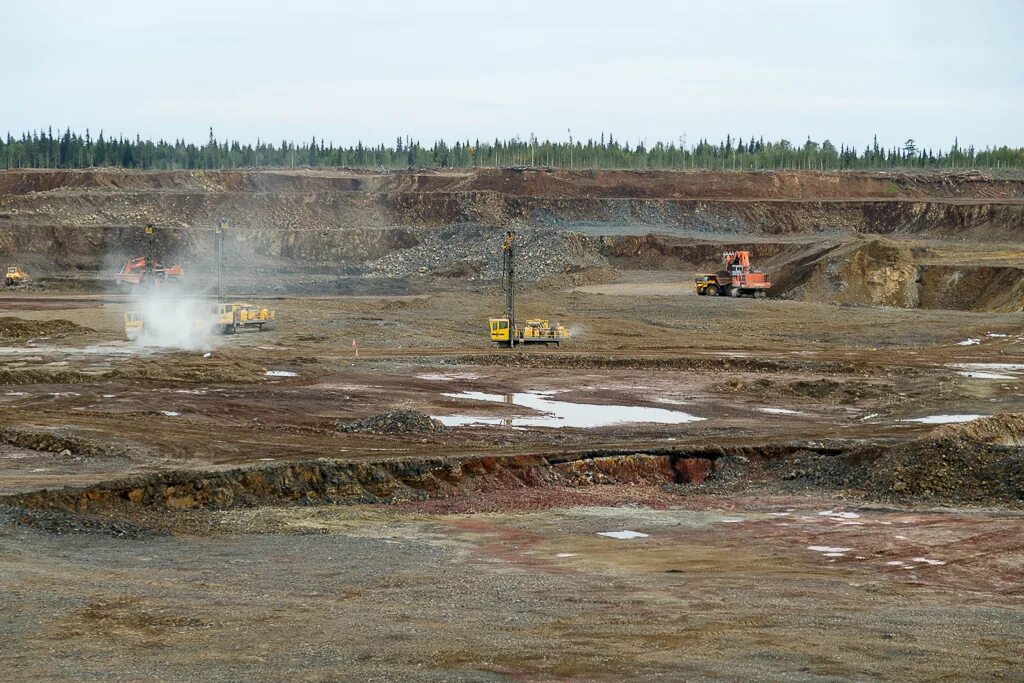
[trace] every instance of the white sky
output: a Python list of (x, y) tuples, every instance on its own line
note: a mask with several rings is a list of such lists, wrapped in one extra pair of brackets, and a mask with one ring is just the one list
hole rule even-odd
[(392, 142), (406, 133), (423, 142), (535, 135), (554, 139), (598, 137), (603, 130), (629, 142), (733, 137), (846, 142), (862, 148), (876, 132), (883, 147), (914, 137), (923, 146), (947, 147), (957, 135), (962, 144), (1024, 146), (1024, 0), (743, 0), (519, 1), (453, 0), (265, 1), (169, 0), (0, 0), (0, 134), (45, 127), (204, 141), (211, 125), (218, 137), (244, 141), (323, 138), (341, 144)]

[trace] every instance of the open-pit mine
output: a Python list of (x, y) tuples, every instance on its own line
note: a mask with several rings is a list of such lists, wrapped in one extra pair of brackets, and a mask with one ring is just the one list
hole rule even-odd
[[(399, 680), (403, 681), (722, 680), (1021, 680), (1024, 675), (1024, 178), (981, 173), (641, 172), (492, 169), (408, 172), (285, 170), (143, 172), (112, 170), (0, 170), (0, 258), (27, 277), (0, 290), (0, 680)], [(487, 321), (504, 320), (509, 283), (501, 244), (515, 231), (515, 324), (537, 319), (565, 326), (560, 345), (496, 346)], [(723, 254), (743, 252), (771, 282), (766, 296), (698, 296), (694, 278), (722, 271)], [(119, 268), (140, 257), (153, 282), (117, 283)], [(126, 312), (154, 333), (126, 338)], [(256, 311), (258, 326), (238, 324), (241, 310)]]

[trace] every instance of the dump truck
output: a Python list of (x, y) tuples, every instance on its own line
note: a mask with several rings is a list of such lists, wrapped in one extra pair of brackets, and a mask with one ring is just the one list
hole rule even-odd
[(508, 231), (502, 245), (502, 285), (506, 295), (506, 317), (489, 319), (488, 324), (491, 341), (500, 347), (513, 347), (523, 345), (557, 345), (571, 336), (569, 329), (560, 323), (538, 318), (526, 320), (522, 325), (516, 324), (515, 311), (516, 278), (515, 273), (515, 231)]
[(265, 327), (271, 328), (276, 325), (275, 311), (254, 304), (239, 302), (231, 303), (219, 303), (214, 306), (214, 328), (224, 334), (233, 334), (241, 329), (251, 329), (255, 328), (261, 330)]
[(736, 251), (723, 253), (724, 270), (715, 273), (698, 275), (695, 279), (696, 294), (704, 296), (724, 296), (739, 297), (744, 295), (764, 299), (771, 284), (768, 274), (751, 268), (749, 251)]
[(25, 283), (28, 279), (27, 274), (16, 265), (7, 267), (5, 277), (5, 285), (9, 287), (18, 286)]

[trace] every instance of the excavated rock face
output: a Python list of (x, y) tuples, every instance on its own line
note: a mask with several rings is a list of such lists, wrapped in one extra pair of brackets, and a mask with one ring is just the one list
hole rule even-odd
[(916, 307), (918, 298), (916, 283), (918, 271), (909, 248), (883, 238), (875, 238), (855, 250), (848, 263), (840, 267), (843, 285), (838, 298), (845, 303), (862, 303), (909, 308)]

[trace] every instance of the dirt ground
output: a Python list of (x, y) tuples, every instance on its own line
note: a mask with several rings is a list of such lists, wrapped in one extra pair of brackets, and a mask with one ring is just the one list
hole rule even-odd
[[(295, 680), (322, 681), (803, 680), (1024, 680), (1024, 536), (1020, 532), (1024, 489), (1024, 349), (1016, 238), (1022, 184), (1015, 179), (764, 174), (597, 175), (427, 174), (413, 178), (311, 173), (270, 175), (0, 174), (0, 218), (15, 228), (0, 253), (34, 232), (66, 247), (82, 238), (83, 269), (57, 274), (32, 254), (44, 285), (0, 293), (0, 614), (0, 680)], [(108, 277), (89, 223), (127, 224), (130, 203), (195, 220), (179, 203), (188, 192), (219, 208), (282, 201), (249, 236), (267, 264), (285, 258), (262, 242), (282, 215), (317, 223), (326, 260), (305, 270), (302, 236), (280, 270), (231, 275), (228, 290), (276, 310), (276, 329), (204, 336), (183, 348), (146, 347), (124, 339), (123, 314), (139, 302), (95, 284)], [(560, 348), (497, 349), (487, 343), (485, 321), (500, 313), (504, 294), (474, 250), (489, 248), (507, 219), (467, 228), (450, 211), (494, 211), (495, 196), (527, 225), (536, 277), (522, 286), (517, 315), (560, 320), (574, 335)], [(768, 300), (698, 297), (691, 282), (723, 249), (747, 243), (781, 285)], [(656, 229), (637, 210), (608, 221), (609, 201), (727, 203), (700, 209), (659, 208)], [(864, 207), (782, 216), (769, 203), (877, 203), (888, 207), (873, 219)], [(890, 205), (928, 203), (906, 224)], [(366, 225), (329, 224), (353, 205)], [(434, 261), (426, 273), (413, 266), (426, 251)], [(389, 428), (395, 410), (412, 420)], [(357, 236), (341, 249), (341, 227)]]

